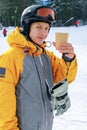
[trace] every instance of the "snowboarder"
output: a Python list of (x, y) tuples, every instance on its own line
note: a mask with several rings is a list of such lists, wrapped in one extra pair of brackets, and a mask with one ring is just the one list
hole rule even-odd
[(6, 29), (4, 28), (2, 31), (4, 37), (6, 37), (7, 33)]
[(78, 27), (80, 23), (79, 20), (76, 20), (75, 22), (75, 26)]
[[(74, 53), (74, 49), (71, 43), (62, 43), (56, 50), (63, 54), (62, 55), (61, 59), (57, 57), (54, 53), (47, 50), (46, 47), (46, 43), (45, 39), (46, 39), (49, 33), (52, 22), (55, 21), (55, 11), (52, 7), (48, 6), (37, 5), (33, 5), (31, 6), (26, 8), (23, 12), (21, 18), (21, 22), (22, 30), (20, 27), (16, 27), (8, 36), (7, 39), (8, 43), (11, 47), (6, 53), (1, 56), (0, 57), (0, 130), (52, 130), (53, 118), (53, 110), (57, 110), (57, 115), (62, 114), (70, 107), (70, 104), (68, 94), (68, 87), (67, 83), (71, 83), (75, 78), (76, 77), (77, 67), (76, 54)], [(54, 87), (54, 83), (58, 83), (56, 87)], [(54, 48), (56, 43), (57, 42), (53, 42)]]

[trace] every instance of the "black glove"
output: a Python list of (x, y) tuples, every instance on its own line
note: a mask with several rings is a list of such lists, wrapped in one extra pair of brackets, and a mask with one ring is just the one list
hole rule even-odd
[(61, 115), (68, 110), (68, 107), (69, 109), (71, 104), (70, 99), (68, 95), (68, 83), (66, 79), (63, 80), (54, 85), (51, 92), (53, 97), (53, 110), (56, 110), (57, 111), (56, 115)]

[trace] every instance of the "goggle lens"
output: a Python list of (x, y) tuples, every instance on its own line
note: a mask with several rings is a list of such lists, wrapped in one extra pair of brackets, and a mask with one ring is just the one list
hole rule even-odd
[(39, 8), (37, 11), (37, 15), (42, 17), (46, 17), (50, 15), (54, 21), (55, 19), (55, 14), (54, 10), (53, 10), (50, 8), (42, 7), (44, 8)]

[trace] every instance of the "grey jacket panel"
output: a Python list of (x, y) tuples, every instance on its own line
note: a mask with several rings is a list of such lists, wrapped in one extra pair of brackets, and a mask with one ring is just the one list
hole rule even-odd
[(41, 56), (35, 56), (35, 57), (28, 55), (27, 54), (24, 60), (23, 72), (22, 73), (16, 88), (17, 106), (17, 114), (19, 122), (19, 126), (20, 130), (52, 130), (53, 114), (52, 110), (51, 97), (49, 90), (49, 88), (53, 86), (53, 81), (52, 70), (50, 60), (48, 56), (43, 54), (39, 55)]

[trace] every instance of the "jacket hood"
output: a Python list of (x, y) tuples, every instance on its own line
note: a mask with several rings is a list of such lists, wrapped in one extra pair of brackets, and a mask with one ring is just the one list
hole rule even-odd
[(38, 45), (27, 40), (25, 36), (19, 32), (22, 30), (18, 27), (16, 27), (15, 30), (10, 33), (7, 38), (7, 41), (10, 47), (15, 48), (15, 47), (25, 49), (27, 48), (29, 51), (29, 52), (33, 53), (37, 52), (41, 53), (43, 49), (42, 48), (46, 47), (46, 44), (45, 43), (39, 46)]

